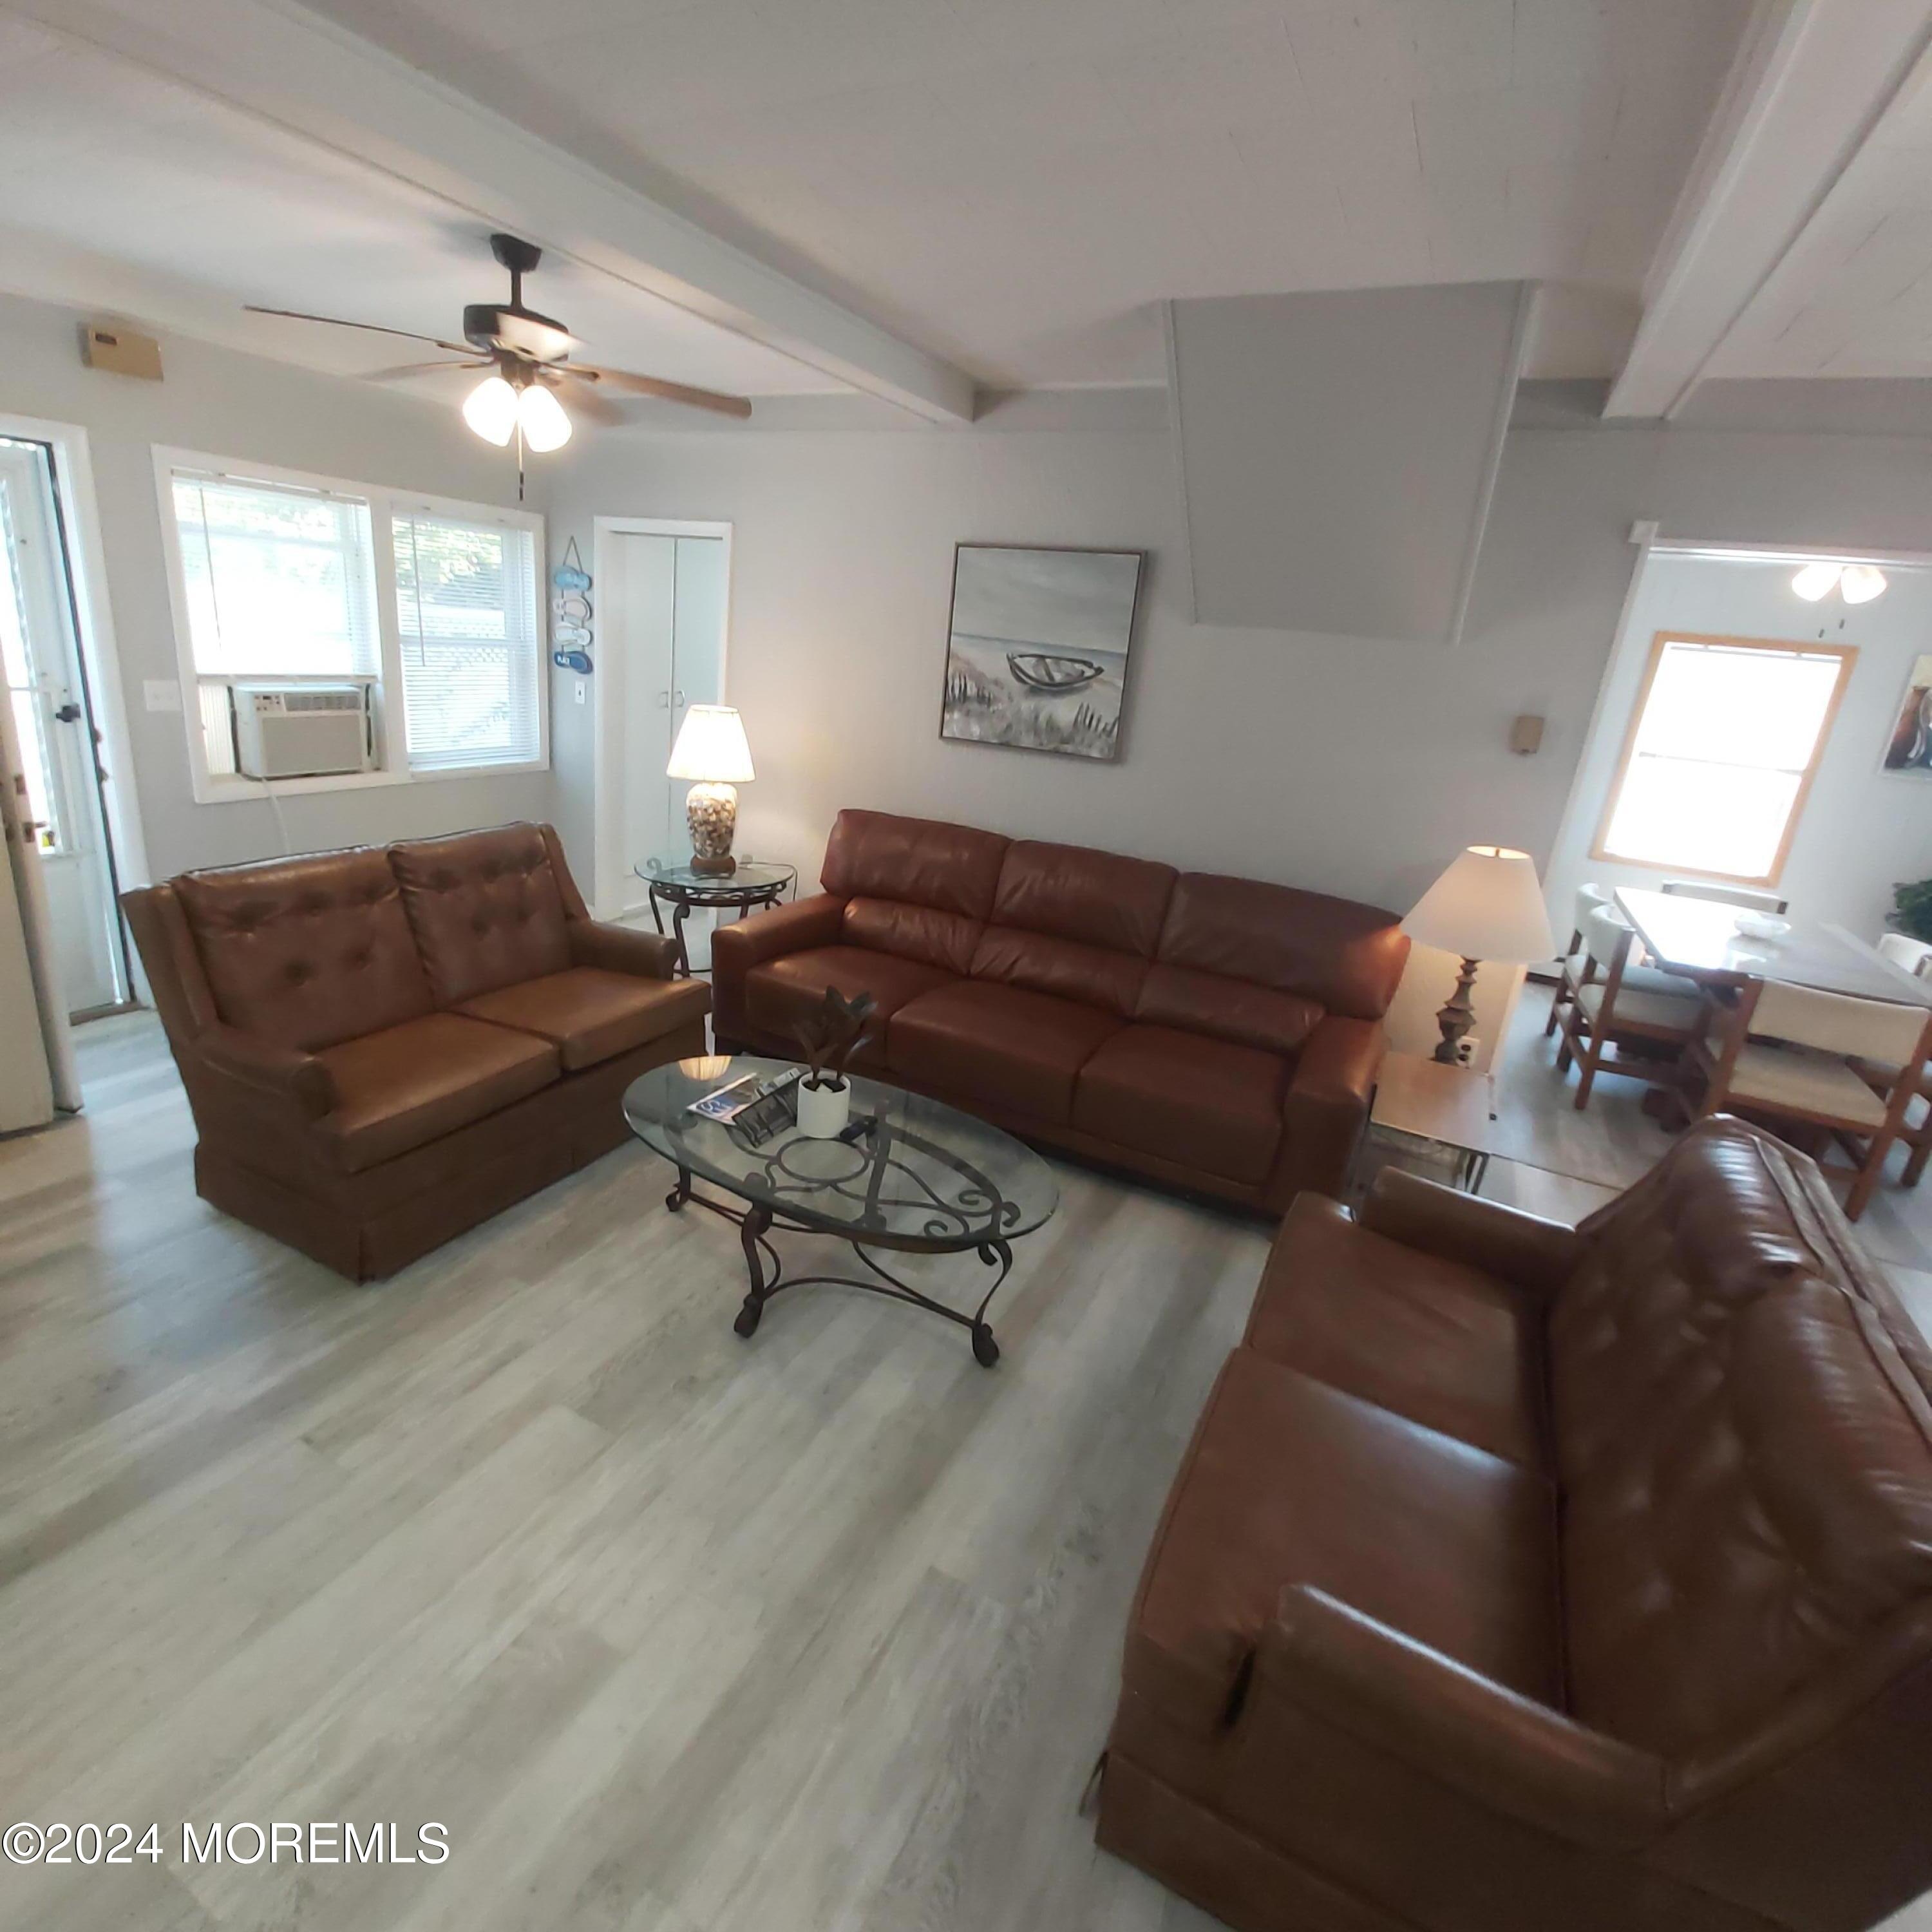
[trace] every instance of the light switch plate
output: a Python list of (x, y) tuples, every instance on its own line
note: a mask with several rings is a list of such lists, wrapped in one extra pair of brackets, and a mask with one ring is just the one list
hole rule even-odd
[(182, 708), (182, 693), (178, 684), (171, 680), (150, 679), (143, 680), (144, 706), (148, 712), (158, 713), (179, 712)]

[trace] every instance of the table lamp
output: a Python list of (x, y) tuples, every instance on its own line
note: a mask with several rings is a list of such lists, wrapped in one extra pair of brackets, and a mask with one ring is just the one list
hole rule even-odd
[(736, 811), (736, 784), (752, 781), (756, 775), (738, 710), (725, 706), (692, 705), (688, 709), (674, 744), (666, 772), (670, 778), (693, 781), (687, 798), (686, 817), (693, 849), (691, 869), (698, 874), (729, 874), (737, 864), (731, 852)]
[(1460, 956), (1460, 970), (1453, 994), (1436, 1015), (1442, 1036), (1432, 1057), (1437, 1063), (1456, 1064), (1459, 1043), (1474, 1022), (1470, 995), (1479, 963), (1486, 960), (1520, 965), (1552, 957), (1556, 950), (1542, 892), (1532, 861), (1526, 853), (1493, 846), (1472, 846), (1457, 856), (1401, 922), (1402, 929), (1420, 944)]

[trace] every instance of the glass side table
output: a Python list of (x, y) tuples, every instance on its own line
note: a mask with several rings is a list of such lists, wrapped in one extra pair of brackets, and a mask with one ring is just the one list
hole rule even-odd
[(1365, 1156), (1358, 1162), (1358, 1184), (1365, 1186), (1378, 1165), (1397, 1164), (1472, 1193), (1480, 1193), (1496, 1142), (1495, 1085), (1490, 1074), (1392, 1051), (1382, 1061), (1372, 1104)]
[(692, 976), (684, 928), (685, 921), (693, 908), (736, 908), (740, 918), (778, 903), (796, 885), (796, 868), (788, 865), (740, 858), (734, 871), (727, 874), (695, 872), (686, 859), (647, 860), (634, 867), (634, 874), (646, 883), (654, 922), (660, 935), (666, 932), (663, 908), (671, 910), (670, 934), (676, 946), (678, 976)]

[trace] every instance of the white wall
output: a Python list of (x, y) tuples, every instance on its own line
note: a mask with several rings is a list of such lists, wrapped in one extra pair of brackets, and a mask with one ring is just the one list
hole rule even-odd
[(1883, 772), (1880, 763), (1913, 658), (1932, 649), (1932, 570), (1892, 570), (1886, 594), (1864, 606), (1846, 606), (1835, 594), (1822, 604), (1807, 604), (1790, 590), (1793, 566), (1658, 556), (1649, 559), (1605, 683), (1599, 723), (1588, 745), (1547, 877), (1553, 915), (1568, 932), (1575, 886), (1586, 880), (1654, 886), (1670, 870), (1616, 864), (1590, 859), (1655, 634), (1660, 629), (1855, 646), (1859, 652), (1778, 886), (1796, 909), (1874, 938), (1882, 929), (1895, 883), (1932, 874), (1932, 778)]
[[(367, 383), (318, 375), (187, 339), (164, 339), (164, 380), (158, 384), (86, 369), (79, 359), (77, 310), (0, 296), (0, 410), (81, 426), (88, 431), (99, 504), (106, 579), (120, 655), (150, 873), (158, 879), (185, 868), (266, 856), (282, 849), (270, 806), (258, 800), (197, 806), (192, 798), (182, 716), (145, 711), (142, 681), (177, 676), (152, 450), (156, 443), (489, 503), (514, 502), (514, 459), (482, 443), (463, 426), (454, 407), (391, 395)], [(543, 772), (301, 795), (282, 800), (292, 847), (298, 850), (429, 834), (549, 813), (551, 777)]]
[[(728, 520), (736, 526), (728, 699), (743, 711), (760, 776), (742, 794), (740, 847), (816, 872), (827, 829), (842, 805), (915, 812), (1300, 885), (1405, 908), (1464, 843), (1499, 841), (1549, 860), (1636, 559), (1628, 536), (1639, 518), (1696, 536), (1932, 549), (1931, 443), (1901, 439), (1590, 428), (1515, 428), (1508, 438), (1462, 644), (1451, 648), (1193, 626), (1186, 618), (1173, 448), (1163, 428), (1124, 413), (1120, 429), (1004, 428), (1002, 412), (973, 429), (908, 433), (741, 428), (586, 435), (550, 475), (554, 544), (574, 532), (586, 550), (596, 513)], [(962, 539), (1146, 548), (1151, 566), (1129, 682), (1124, 759), (1114, 766), (938, 740), (952, 544)], [(556, 711), (557, 813), (578, 870), (587, 875), (592, 830), (590, 715), (566, 705)], [(1399, 1038), (1426, 1046), (1454, 964), (1433, 953), (1418, 958), (1395, 1016)], [(1479, 982), (1478, 1028), (1493, 1040), (1513, 976), (1492, 969)], [(1507, 750), (1508, 725), (1520, 711), (1548, 717), (1542, 752), (1526, 759)]]

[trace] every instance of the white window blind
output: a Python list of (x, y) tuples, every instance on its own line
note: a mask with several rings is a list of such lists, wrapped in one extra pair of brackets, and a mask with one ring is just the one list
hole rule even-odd
[(398, 512), (394, 521), (398, 610), (409, 760), (412, 770), (436, 770), (496, 764), (536, 764), (543, 755), (539, 695), (542, 650), (533, 534), (524, 530)]
[(173, 473), (173, 500), (194, 667), (201, 676), (334, 676), (378, 675), (381, 651), (375, 610), (370, 505), (365, 501), (315, 490), (179, 470)]

